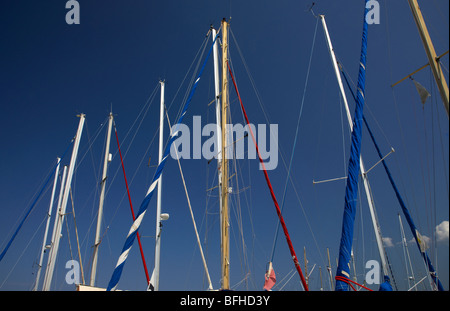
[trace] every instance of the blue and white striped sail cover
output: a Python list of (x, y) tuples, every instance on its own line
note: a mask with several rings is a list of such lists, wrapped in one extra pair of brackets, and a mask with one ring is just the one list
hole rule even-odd
[(120, 256), (118, 260), (114, 271), (107, 288), (108, 291), (115, 290), (120, 279), (124, 265), (135, 239), (150, 202), (163, 170), (170, 151), (171, 146), (177, 136), (179, 125), (182, 121), (186, 113), (196, 89), (201, 76), (205, 68), (205, 66), (209, 58), (213, 47), (218, 36), (217, 34), (203, 64), (187, 100), (184, 106), (181, 114), (174, 128), (174, 130), (166, 147), (161, 161), (158, 166), (147, 194), (141, 204), (137, 216), (130, 229), (128, 234)]
[[(353, 126), (351, 145), (351, 151), (348, 168), (348, 173), (347, 184), (345, 194), (345, 202), (340, 247), (339, 254), (339, 258), (336, 276), (341, 276), (346, 278), (350, 278), (350, 265), (352, 245), (358, 188), (358, 181), (360, 170), (360, 156), (362, 129), (363, 110), (365, 98), (365, 73), (367, 46), (367, 35), (368, 25), (365, 17), (367, 16), (368, 10), (366, 5), (364, 16), (361, 53), (357, 89), (357, 98)], [(348, 291), (348, 284), (337, 279), (335, 289), (337, 291)], [(370, 1), (366, 0), (366, 4)]]

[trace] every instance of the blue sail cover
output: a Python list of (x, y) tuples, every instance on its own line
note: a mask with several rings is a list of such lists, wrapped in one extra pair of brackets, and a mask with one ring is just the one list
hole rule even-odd
[[(352, 245), (358, 188), (358, 181), (360, 170), (360, 155), (361, 145), (362, 127), (363, 111), (365, 99), (365, 73), (367, 46), (367, 37), (368, 25), (365, 18), (368, 12), (367, 4), (370, 0), (366, 0), (366, 4), (364, 14), (364, 18), (362, 38), (362, 43), (358, 78), (357, 91), (357, 98), (353, 126), (351, 145), (351, 151), (348, 168), (348, 173), (347, 184), (345, 194), (345, 202), (343, 219), (341, 240), (340, 245), (338, 265), (336, 275), (346, 278), (350, 278), (350, 265)], [(337, 279), (335, 289), (337, 291), (347, 291), (349, 287), (347, 283)]]

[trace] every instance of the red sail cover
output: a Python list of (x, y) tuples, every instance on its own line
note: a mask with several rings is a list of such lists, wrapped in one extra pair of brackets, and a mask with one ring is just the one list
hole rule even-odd
[(276, 281), (276, 277), (271, 261), (269, 264), (269, 268), (265, 275), (265, 281), (263, 289), (267, 291), (270, 291), (273, 286), (275, 285)]

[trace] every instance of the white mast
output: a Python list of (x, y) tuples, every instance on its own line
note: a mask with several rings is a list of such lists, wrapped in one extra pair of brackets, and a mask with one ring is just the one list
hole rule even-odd
[(66, 207), (67, 206), (69, 193), (78, 151), (85, 119), (85, 114), (80, 114), (80, 120), (76, 136), (71, 159), (67, 179), (65, 185), (64, 192), (58, 216), (58, 221), (56, 225), (56, 230), (54, 233), (54, 237), (55, 239), (53, 245), (52, 244), (51, 256), (49, 256), (49, 263), (47, 266), (47, 270), (46, 275), (44, 281), (43, 290), (47, 291), (50, 290), (50, 286), (52, 279), (55, 266), (56, 257), (58, 250), (61, 236), (62, 226), (64, 219)]
[[(364, 165), (363, 160), (360, 154), (360, 169), (361, 173), (368, 203), (377, 243), (378, 248), (380, 255), (384, 275), (388, 276), (387, 262), (382, 240), (381, 231), (376, 215), (373, 204), (373, 200), (371, 195), (369, 182)], [(351, 132), (353, 129), (353, 124), (346, 96), (336, 58), (326, 24), (324, 15), (319, 15), (322, 21), (323, 26), (330, 54), (342, 97), (345, 105), (347, 117)]]
[(111, 132), (112, 128), (113, 116), (112, 112), (110, 112), (109, 117), (108, 129), (107, 136), (104, 159), (103, 167), (103, 171), (101, 183), (101, 192), (100, 194), (99, 205), (97, 223), (95, 240), (92, 267), (90, 281), (90, 286), (95, 286), (97, 268), (98, 260), (98, 248), (101, 242), (101, 224), (103, 217), (103, 209), (105, 193), (107, 174), (108, 164), (110, 160), (110, 152), (109, 154)]
[[(407, 244), (406, 236), (404, 230), (400, 214), (398, 214), (400, 227), (402, 239), (402, 244), (404, 252), (405, 262), (405, 266), (407, 275), (408, 283), (408, 287), (411, 288), (411, 280), (414, 284), (415, 281), (413, 269), (408, 249)], [(408, 258), (411, 271), (411, 276), (408, 267), (407, 258)], [(415, 287), (416, 292), (417, 291), (417, 287)]]
[(40, 277), (43, 259), (46, 247), (46, 243), (47, 239), (51, 216), (52, 210), (52, 208), (54, 204), (54, 200), (57, 183), (59, 172), (60, 164), (60, 160), (61, 160), (58, 156), (57, 159), (57, 166), (55, 171), (55, 175), (53, 187), (47, 217), (47, 219), (45, 231), (42, 245), (40, 258), (36, 278), (35, 285), (33, 291), (37, 291), (38, 286)]
[[(219, 193), (219, 197), (222, 198), (222, 189), (221, 185), (222, 175), (221, 168), (222, 156), (221, 149), (222, 151), (221, 130), (221, 115), (220, 92), (219, 64), (218, 55), (218, 40), (214, 41), (216, 37), (216, 30), (212, 27), (212, 39), (214, 43), (213, 49), (214, 69), (215, 96), (216, 104), (215, 108), (216, 112), (216, 126), (217, 148), (217, 159), (218, 175), (219, 187), (218, 185)], [(222, 217), (222, 200), (219, 200), (220, 204), (220, 217)], [(221, 226), (223, 221), (220, 221)]]
[[(161, 199), (162, 191), (162, 174), (161, 174), (158, 182), (157, 195), (156, 225), (155, 248), (155, 266), (152, 279), (154, 275), (154, 290), (157, 291), (159, 290), (159, 283), (160, 261), (161, 233), (162, 220), (161, 217), (161, 207), (162, 197)], [(165, 82), (160, 80), (161, 87), (160, 108), (160, 121), (159, 144), (159, 163), (161, 163), (163, 155), (163, 140), (164, 118), (164, 100)]]
[(60, 216), (59, 218), (60, 212), (62, 199), (64, 192), (65, 183), (67, 174), (67, 166), (64, 166), (59, 195), (58, 201), (56, 209), (56, 213), (54, 223), (51, 240), (50, 245), (45, 246), (50, 250), (49, 253), (47, 261), (46, 272), (44, 279), (44, 282), (42, 290), (44, 290), (45, 280), (46, 279), (49, 272), (49, 269), (53, 251), (53, 247), (55, 240), (58, 224), (60, 221)]

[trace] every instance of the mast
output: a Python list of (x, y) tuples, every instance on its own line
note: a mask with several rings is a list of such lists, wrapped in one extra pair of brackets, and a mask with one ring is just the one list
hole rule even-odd
[[(160, 263), (161, 231), (161, 205), (162, 197), (161, 199), (162, 191), (162, 172), (158, 183), (157, 194), (156, 226), (155, 247), (155, 266), (153, 276), (154, 274), (154, 290), (157, 291), (159, 290), (159, 281)], [(161, 87), (160, 108), (160, 120), (159, 143), (159, 164), (161, 163), (163, 155), (163, 140), (164, 118), (164, 102), (165, 82), (160, 80)]]
[(359, 174), (365, 171), (360, 172), (361, 156), (362, 124), (363, 112), (365, 101), (366, 58), (367, 50), (367, 42), (368, 24), (366, 18), (368, 11), (369, 0), (366, 0), (366, 5), (364, 10), (362, 38), (358, 79), (356, 104), (354, 116), (354, 123), (352, 128), (351, 141), (351, 150), (348, 167), (347, 181), (345, 193), (343, 220), (339, 254), (339, 259), (336, 276), (340, 279), (336, 281), (335, 291), (347, 291), (349, 287), (345, 279), (349, 278), (350, 269), (349, 265), (351, 260), (350, 253), (352, 248), (354, 229), (354, 224), (356, 212), (356, 204), (358, 192), (358, 182)]
[[(359, 156), (359, 166), (361, 175), (363, 182), (368, 204), (372, 222), (375, 234), (377, 245), (382, 265), (384, 275), (387, 276), (388, 274), (388, 270), (386, 256), (385, 251), (383, 245), (381, 231), (375, 211), (373, 204), (373, 199), (371, 194), (369, 181), (366, 172), (363, 160), (361, 154)], [(326, 24), (324, 15), (319, 15), (322, 21), (323, 26), (329, 50), (331, 58), (340, 90), (344, 103), (346, 111), (347, 118), (351, 132), (353, 132), (353, 123), (350, 111), (342, 81), (338, 65), (334, 51)]]
[(107, 291), (115, 290), (119, 281), (127, 258), (142, 222), (161, 175), (170, 152), (171, 147), (178, 134), (178, 129), (184, 118), (191, 102), (194, 94), (204, 70), (206, 63), (211, 55), (212, 47), (211, 47), (199, 72), (185, 104), (184, 105), (182, 112), (174, 126), (174, 129), (171, 133), (169, 141), (164, 150), (164, 155), (156, 170), (150, 186), (144, 199), (141, 204), (135, 220), (132, 225), (129, 231), (120, 255), (113, 273), (107, 287)]
[(423, 17), (417, 0), (408, 0), (409, 5), (410, 7), (424, 47), (431, 69), (437, 85), (445, 108), (447, 113), (447, 117), (449, 117), (449, 91), (447, 83), (440, 64), (440, 58), (438, 58), (433, 45), (431, 38), (429, 34)]
[(64, 166), (63, 171), (60, 188), (59, 196), (56, 209), (56, 214), (52, 234), (50, 245), (47, 246), (50, 250), (47, 260), (46, 273), (45, 272), (44, 283), (42, 289), (43, 291), (44, 289), (47, 276), (49, 273), (49, 269), (51, 261), (53, 251), (53, 247), (55, 240), (58, 225), (61, 219), (59, 216), (60, 215), (60, 211), (62, 199), (64, 192), (65, 184), (67, 173), (67, 166)]
[(332, 290), (334, 286), (333, 283), (332, 271), (331, 264), (329, 249), (328, 247), (327, 250), (328, 264), (327, 269), (329, 273), (330, 281), (331, 290)]
[[(219, 138), (219, 133), (221, 133), (221, 115), (220, 92), (219, 64), (218, 55), (218, 42), (214, 41), (216, 37), (216, 30), (212, 27), (212, 39), (214, 43), (213, 48), (214, 71), (215, 93), (215, 98), (216, 104), (215, 108), (216, 114), (216, 126), (217, 148), (217, 162), (218, 174), (219, 188), (218, 186), (219, 192), (219, 197), (222, 198), (222, 173), (221, 169), (222, 155), (221, 148), (222, 150), (222, 140), (220, 136)], [(220, 215), (222, 210), (222, 200), (219, 200), (220, 208)], [(220, 226), (222, 226), (222, 221), (221, 221)], [(221, 214), (219, 219), (221, 219)]]
[(320, 283), (320, 291), (323, 291), (323, 286), (322, 277), (322, 273), (321, 266), (319, 266)]
[(43, 257), (45, 252), (48, 233), (50, 222), (52, 210), (54, 204), (54, 200), (57, 183), (59, 172), (60, 164), (60, 160), (61, 160), (58, 156), (57, 159), (57, 166), (55, 170), (55, 175), (50, 202), (49, 208), (48, 210), (46, 226), (42, 245), (40, 258), (36, 278), (35, 285), (33, 291), (37, 291), (38, 286), (42, 267)]
[(307, 267), (307, 263), (308, 263), (306, 255), (306, 248), (304, 245), (304, 260), (305, 270), (305, 274), (306, 284), (310, 283), (309, 282), (309, 279)]
[(80, 120), (72, 153), (72, 155), (67, 175), (67, 179), (65, 183), (65, 186), (61, 204), (58, 216), (58, 220), (54, 234), (54, 242), (52, 246), (51, 253), (51, 257), (49, 254), (49, 262), (47, 266), (47, 270), (46, 275), (44, 281), (43, 290), (46, 291), (50, 290), (50, 287), (56, 262), (56, 258), (59, 246), (61, 236), (62, 226), (64, 219), (69, 194), (74, 170), (83, 128), (85, 119), (85, 114), (79, 114)]
[(309, 291), (308, 285), (307, 285), (296, 254), (291, 240), (283, 217), (271, 183), (263, 160), (262, 159), (256, 139), (251, 128), (249, 120), (243, 104), (230, 66), (227, 64), (230, 75), (240, 103), (243, 115), (246, 121), (247, 126), (249, 127), (249, 131), (257, 152), (260, 164), (260, 168), (262, 168), (266, 182), (270, 192), (276, 211), (278, 217), (281, 225), (283, 229), (290, 253), (296, 269), (300, 277), (303, 287), (305, 291)]
[[(404, 228), (402, 222), (400, 212), (398, 215), (401, 233), (403, 250), (404, 252), (405, 261), (405, 265), (408, 282), (408, 287), (411, 288), (411, 281), (415, 282), (414, 274), (408, 249), (407, 244), (406, 236), (404, 230)], [(407, 258), (408, 258), (411, 271), (411, 275), (409, 275), (409, 272)], [(417, 288), (414, 289), (417, 291)]]
[(229, 272), (229, 222), (228, 215), (229, 217), (228, 206), (228, 161), (226, 155), (226, 141), (227, 135), (226, 130), (228, 102), (228, 79), (227, 75), (228, 69), (228, 22), (223, 18), (222, 25), (222, 116), (221, 121), (222, 133), (222, 144), (221, 149), (222, 159), (221, 163), (222, 183), (222, 187), (221, 200), (222, 204), (221, 217), (221, 247), (222, 255), (221, 259), (222, 273), (222, 289), (227, 291), (230, 287)]
[(107, 134), (107, 138), (104, 157), (103, 170), (101, 184), (101, 192), (99, 201), (99, 205), (97, 223), (95, 240), (92, 267), (90, 281), (90, 286), (95, 286), (98, 258), (98, 248), (101, 242), (101, 224), (103, 217), (103, 209), (105, 192), (108, 166), (110, 153), (109, 154), (111, 133), (112, 128), (113, 116), (112, 112), (110, 112), (109, 117), (108, 130)]

